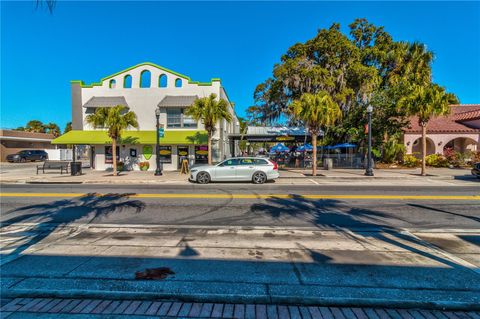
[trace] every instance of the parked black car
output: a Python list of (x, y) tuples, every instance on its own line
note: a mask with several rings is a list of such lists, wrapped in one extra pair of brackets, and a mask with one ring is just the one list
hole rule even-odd
[(48, 159), (48, 153), (42, 150), (23, 150), (15, 154), (12, 154), (7, 156), (7, 161), (10, 162), (20, 162), (35, 161), (40, 160), (38, 161), (43, 161)]
[(472, 169), (471, 172), (472, 174), (478, 178), (480, 178), (480, 162), (474, 164)]

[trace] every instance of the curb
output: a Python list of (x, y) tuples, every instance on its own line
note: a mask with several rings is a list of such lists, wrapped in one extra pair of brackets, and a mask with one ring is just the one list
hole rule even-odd
[(146, 281), (120, 280), (82, 279), (39, 278), (16, 278), (16, 282), (8, 288), (1, 289), (2, 298), (33, 298), (37, 297), (48, 298), (96, 299), (100, 298), (122, 300), (126, 299), (153, 300), (163, 299), (190, 302), (237, 303), (268, 304), (281, 304), (314, 306), (412, 308), (451, 310), (480, 310), (480, 299), (478, 291), (412, 289), (328, 286), (243, 283), (207, 282), (165, 281), (150, 280)]

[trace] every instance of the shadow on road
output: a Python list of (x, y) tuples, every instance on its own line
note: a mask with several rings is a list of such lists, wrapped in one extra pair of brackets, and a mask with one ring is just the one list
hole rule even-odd
[[(88, 219), (87, 224), (99, 218), (106, 217), (112, 214), (127, 210), (138, 214), (144, 210), (145, 205), (142, 201), (128, 199), (133, 193), (122, 193), (124, 194), (112, 193), (102, 195), (95, 193), (89, 193), (82, 196), (70, 199), (66, 199), (42, 204), (38, 204), (26, 206), (3, 213), (2, 228), (6, 226), (13, 225), (19, 223), (34, 223), (34, 226), (28, 229), (34, 236), (27, 236), (26, 240), (18, 242), (15, 249), (7, 255), (11, 258), (18, 255), (31, 246), (41, 241), (47, 237), (57, 229), (76, 221), (86, 218)], [(1, 248), (3, 250), (12, 249), (12, 245)]]
[(433, 246), (428, 243), (409, 234), (399, 229), (384, 225), (383, 220), (392, 216), (371, 209), (351, 208), (346, 211), (339, 210), (340, 201), (331, 199), (313, 200), (307, 199), (300, 195), (293, 194), (290, 198), (279, 198), (275, 197), (264, 200), (266, 203), (253, 204), (250, 209), (256, 213), (267, 214), (275, 219), (280, 219), (284, 217), (300, 217), (309, 221), (314, 225), (320, 228), (334, 228), (348, 236), (358, 241), (362, 241), (368, 244), (368, 238), (372, 238), (381, 242), (422, 256), (438, 262), (450, 267), (462, 267), (450, 260), (430, 252)]

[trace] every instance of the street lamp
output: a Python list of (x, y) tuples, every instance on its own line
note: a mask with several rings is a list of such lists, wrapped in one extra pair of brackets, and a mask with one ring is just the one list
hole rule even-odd
[(160, 131), (159, 133), (160, 128), (159, 119), (160, 113), (160, 109), (158, 106), (155, 110), (156, 122), (156, 165), (155, 176), (161, 176), (162, 174), (162, 165), (160, 161), (160, 144), (159, 137)]
[(368, 147), (367, 162), (367, 166), (365, 174), (367, 176), (374, 176), (372, 166), (371, 146), (372, 142), (372, 132), (371, 134), (372, 128), (371, 118), (373, 110), (373, 109), (372, 105), (368, 105), (367, 109), (368, 119)]

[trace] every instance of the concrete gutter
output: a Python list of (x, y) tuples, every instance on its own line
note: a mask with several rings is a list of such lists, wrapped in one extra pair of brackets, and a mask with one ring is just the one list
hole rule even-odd
[(410, 308), (462, 310), (480, 310), (480, 292), (452, 290), (427, 290), (360, 287), (344, 287), (334, 286), (265, 284), (187, 281), (147, 281), (99, 279), (39, 278), (2, 278), (2, 297), (7, 298), (27, 297), (62, 298), (84, 298), (133, 299), (149, 300), (168, 299), (190, 302), (247, 303), (275, 304), (279, 303), (301, 305), (369, 307), (393, 307)]

